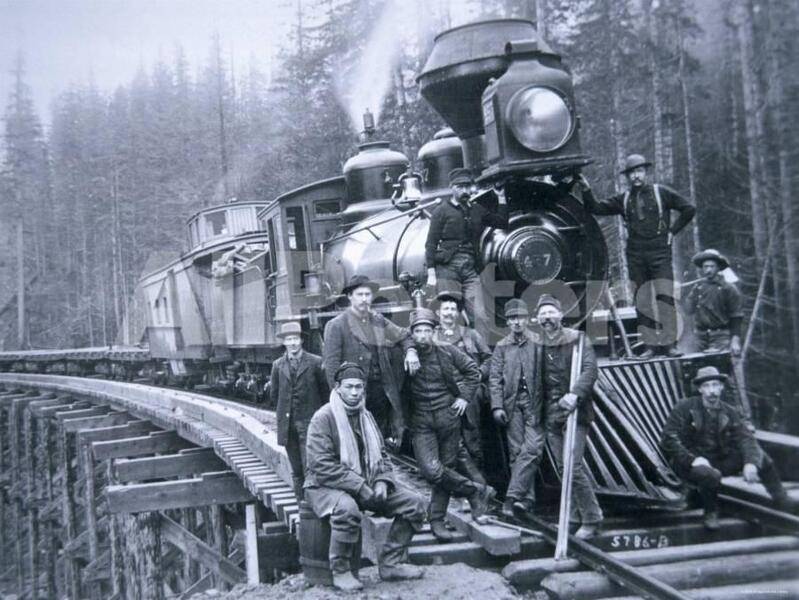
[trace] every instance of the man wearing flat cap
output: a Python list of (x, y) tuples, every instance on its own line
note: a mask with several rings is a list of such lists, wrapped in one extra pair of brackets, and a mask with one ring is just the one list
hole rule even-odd
[(509, 214), (504, 191), (495, 188), (498, 204), (496, 212), (491, 212), (480, 204), (469, 202), (474, 182), (470, 169), (456, 168), (449, 173), (452, 195), (448, 200), (442, 201), (432, 212), (425, 248), (425, 255), (428, 274), (427, 284), (433, 287), (437, 285), (451, 287), (454, 283), (459, 284), (464, 297), (466, 311), (472, 327), (482, 330), (488, 326), (479, 275), (481, 268), (478, 244), (484, 229), (488, 227), (507, 229)]
[(677, 475), (686, 482), (697, 487), (703, 502), (705, 513), (705, 526), (710, 529), (719, 529), (717, 497), (722, 477), (742, 473), (744, 480), (749, 483), (761, 481), (778, 509), (794, 511), (797, 503), (790, 498), (783, 487), (773, 461), (759, 446), (753, 435), (746, 427), (736, 409), (721, 400), (727, 377), (711, 365), (699, 369), (692, 382), (701, 395), (684, 399), (677, 404), (669, 416), (662, 432), (660, 447)]
[[(329, 385), (333, 388), (335, 371), (345, 362), (352, 362), (360, 365), (366, 374), (366, 402), (386, 440), (393, 445), (399, 446), (406, 427), (400, 395), (405, 371), (411, 374), (418, 368), (419, 362), (409, 332), (395, 324), (381, 314), (370, 309), (375, 295), (380, 286), (364, 275), (354, 275), (343, 290), (351, 305), (346, 310), (329, 321), (325, 327), (323, 357)], [(396, 348), (404, 352), (404, 372), (401, 359), (396, 358)]]
[(285, 447), (291, 467), (295, 494), (300, 501), (303, 497), (304, 474), (306, 463), (306, 437), (308, 425), (313, 414), (327, 401), (329, 392), (321, 357), (302, 349), (301, 327), (299, 322), (289, 322), (281, 325), (277, 338), (281, 339), (286, 350), (285, 354), (276, 360), (272, 365), (270, 381), (270, 392), (272, 403), (276, 407), (278, 444)]
[(451, 344), (436, 344), (433, 338), (436, 321), (435, 314), (427, 308), (418, 308), (411, 314), (410, 328), (420, 360), (420, 369), (407, 381), (411, 407), (411, 424), (413, 448), (421, 473), (432, 485), (429, 517), (433, 534), (440, 542), (452, 541), (453, 536), (445, 527), (444, 520), (451, 495), (468, 498), (474, 519), (479, 520), (486, 511), (495, 491), (483, 482), (478, 483), (462, 475), (457, 468), (458, 453), (461, 442), (461, 419), (472, 400), (480, 380), (480, 372), (475, 362)]
[(475, 391), (474, 400), (470, 403), (462, 420), (462, 438), (467, 455), (459, 459), (462, 471), (469, 474), (470, 478), (480, 482), (483, 478), (478, 468), (482, 465), (482, 441), (480, 429), (481, 411), (484, 402), (487, 402), (486, 387), (490, 366), (491, 350), (482, 335), (474, 329), (467, 327), (459, 322), (462, 305), (462, 294), (456, 290), (441, 291), (430, 306), (434, 310), (439, 321), (434, 333), (434, 342), (452, 344), (472, 359), (481, 371), (481, 382)]
[(735, 285), (726, 281), (720, 272), (729, 266), (727, 259), (715, 249), (708, 249), (696, 254), (692, 259), (695, 266), (701, 271), (702, 279), (694, 284), (686, 300), (686, 311), (694, 316), (694, 329), (698, 351), (709, 352), (730, 350), (735, 357), (741, 353), (741, 328), (743, 319), (741, 295)]
[(537, 337), (529, 328), (530, 314), (526, 303), (519, 299), (511, 299), (504, 305), (504, 314), (510, 333), (497, 344), (490, 364), (489, 387), (492, 415), (496, 423), (507, 430), (511, 476), (502, 510), (507, 516), (512, 516), (514, 509), (523, 512), (531, 511), (535, 503), (534, 487), (535, 477), (544, 449), (545, 437), (542, 390), (537, 380), (540, 376), (541, 346), (537, 343)]
[[(676, 346), (677, 338), (677, 317), (674, 300), (672, 256), (672, 240), (695, 216), (695, 207), (686, 199), (666, 185), (647, 182), (647, 168), (652, 164), (639, 154), (628, 155), (622, 172), (629, 182), (629, 190), (601, 201), (596, 199), (586, 179), (580, 175), (579, 181), (586, 210), (597, 215), (621, 215), (625, 223), (628, 235), (626, 253), (630, 280), (636, 285), (636, 307), (642, 338), (648, 349), (638, 358), (647, 359), (662, 351), (669, 356), (679, 356)], [(653, 320), (655, 300), (658, 305), (658, 316), (662, 330), (658, 331), (658, 323)], [(676, 211), (680, 214), (672, 224), (670, 211)]]
[(362, 590), (362, 583), (350, 572), (361, 529), (362, 510), (370, 510), (382, 516), (394, 518), (378, 558), (379, 576), (384, 580), (415, 579), (423, 575), (419, 568), (403, 563), (407, 556), (406, 551), (415, 532), (420, 530), (424, 521), (425, 503), (419, 495), (398, 483), (394, 476), (390, 459), (386, 452), (382, 436), (372, 415), (365, 407), (366, 372), (358, 364), (346, 362), (337, 368), (334, 377), (335, 386), (330, 394), (329, 402), (317, 411), (310, 422), (307, 439), (307, 470), (304, 495), (318, 518), (329, 517), (331, 532), (329, 551), (329, 562), (335, 588), (347, 591)]

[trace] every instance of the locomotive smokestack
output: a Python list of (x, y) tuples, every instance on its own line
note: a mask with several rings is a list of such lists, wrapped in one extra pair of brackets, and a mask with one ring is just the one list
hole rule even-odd
[(492, 78), (499, 78), (508, 68), (511, 61), (505, 50), (506, 43), (513, 40), (535, 40), (540, 51), (552, 53), (548, 45), (540, 38), (533, 22), (519, 19), (506, 19), (485, 21), (469, 24), (443, 32), (436, 37), (434, 47), (418, 79), (424, 97), (463, 141), (465, 166), (479, 171), (484, 165), (482, 95)]

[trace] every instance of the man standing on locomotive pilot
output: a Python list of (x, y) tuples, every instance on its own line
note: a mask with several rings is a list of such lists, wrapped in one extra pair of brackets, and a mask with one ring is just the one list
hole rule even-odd
[(496, 212), (491, 212), (480, 204), (469, 202), (474, 181), (471, 171), (466, 168), (456, 168), (450, 172), (449, 177), (452, 194), (450, 199), (442, 202), (433, 210), (425, 246), (425, 256), (428, 274), (426, 283), (432, 287), (440, 286), (449, 289), (459, 284), (464, 297), (466, 310), (471, 326), (486, 333), (488, 325), (480, 281), (479, 241), (485, 227), (508, 229), (509, 210), (504, 192), (501, 188), (495, 188), (498, 204)]
[(333, 388), (335, 373), (344, 362), (352, 362), (359, 365), (366, 374), (366, 407), (372, 414), (387, 442), (398, 447), (402, 442), (405, 426), (400, 395), (404, 374), (402, 368), (393, 357), (395, 347), (400, 346), (404, 353), (404, 368), (411, 376), (419, 367), (419, 360), (408, 331), (395, 324), (381, 314), (371, 310), (372, 301), (380, 286), (364, 275), (354, 275), (343, 290), (350, 302), (349, 308), (329, 321), (325, 326), (323, 360), (329, 385)]
[(695, 283), (686, 300), (686, 311), (694, 316), (694, 327), (697, 343), (697, 350), (703, 352), (723, 351), (730, 350), (735, 357), (741, 353), (741, 330), (743, 318), (741, 295), (735, 285), (728, 283), (719, 272), (729, 266), (727, 259), (715, 249), (708, 249), (696, 254), (693, 258), (693, 262), (701, 271), (703, 278)]
[(420, 361), (420, 369), (407, 381), (411, 403), (411, 424), (413, 448), (421, 473), (432, 485), (429, 517), (433, 535), (441, 542), (452, 541), (453, 536), (445, 527), (444, 521), (451, 494), (468, 498), (474, 519), (479, 521), (495, 494), (494, 489), (482, 482), (478, 483), (458, 472), (458, 453), (461, 446), (461, 418), (467, 409), (480, 382), (480, 372), (475, 362), (451, 344), (438, 344), (434, 342), (435, 315), (430, 309), (418, 308), (411, 315), (410, 328)]
[(378, 557), (378, 571), (382, 580), (418, 579), (423, 575), (418, 567), (406, 564), (408, 547), (415, 532), (421, 530), (426, 506), (421, 496), (399, 484), (394, 477), (391, 461), (386, 452), (382, 436), (370, 412), (365, 407), (365, 372), (358, 364), (345, 362), (334, 373), (335, 388), (331, 391), (329, 402), (317, 411), (310, 422), (307, 439), (307, 470), (304, 495), (318, 518), (329, 517), (331, 531), (329, 551), (329, 562), (335, 587), (344, 591), (358, 591), (364, 587), (351, 573), (351, 562), (358, 547), (357, 543), (361, 530), (362, 510), (370, 510), (382, 516), (394, 518)]
[(306, 466), (306, 435), (309, 422), (316, 410), (328, 400), (329, 390), (322, 364), (321, 356), (302, 350), (301, 325), (297, 322), (283, 323), (277, 337), (282, 339), (286, 353), (275, 361), (272, 366), (270, 381), (270, 392), (272, 403), (276, 407), (278, 444), (285, 447), (291, 467), (295, 494), (299, 501), (303, 498), (304, 473)]
[[(679, 356), (676, 346), (678, 336), (673, 279), (672, 252), (672, 240), (695, 216), (695, 207), (687, 200), (669, 187), (661, 184), (647, 182), (647, 168), (652, 165), (641, 154), (628, 155), (622, 174), (626, 176), (630, 186), (628, 191), (600, 201), (596, 200), (586, 179), (582, 176), (577, 180), (582, 189), (586, 210), (597, 215), (621, 215), (626, 225), (628, 234), (626, 253), (630, 279), (635, 285), (636, 310), (643, 340), (648, 349), (638, 358), (647, 360), (660, 351), (671, 357)], [(657, 322), (652, 318), (656, 301), (661, 329), (659, 333)], [(671, 210), (679, 212), (678, 218), (671, 223)]]

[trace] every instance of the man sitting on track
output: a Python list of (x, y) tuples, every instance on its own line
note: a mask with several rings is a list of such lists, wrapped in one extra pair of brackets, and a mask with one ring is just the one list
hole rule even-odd
[(384, 580), (416, 579), (422, 577), (422, 571), (417, 567), (401, 563), (415, 531), (421, 530), (425, 512), (425, 502), (419, 495), (399, 485), (394, 478), (390, 459), (386, 453), (382, 436), (372, 415), (365, 407), (365, 391), (366, 375), (361, 367), (355, 363), (345, 362), (334, 372), (335, 388), (331, 391), (329, 403), (318, 410), (310, 422), (307, 437), (307, 468), (304, 495), (318, 518), (329, 517), (331, 530), (329, 561), (335, 587), (345, 591), (362, 590), (362, 583), (350, 573), (350, 563), (361, 529), (362, 510), (369, 510), (394, 519), (378, 559), (379, 575)]
[(697, 487), (702, 498), (705, 511), (704, 523), (709, 530), (719, 529), (717, 497), (722, 477), (742, 472), (745, 482), (754, 483), (759, 477), (778, 509), (795, 511), (797, 503), (786, 494), (772, 459), (761, 449), (751, 432), (747, 429), (735, 408), (720, 400), (727, 377), (712, 366), (700, 368), (693, 381), (701, 396), (684, 399), (675, 406), (664, 427), (661, 440), (661, 448), (678, 476)]

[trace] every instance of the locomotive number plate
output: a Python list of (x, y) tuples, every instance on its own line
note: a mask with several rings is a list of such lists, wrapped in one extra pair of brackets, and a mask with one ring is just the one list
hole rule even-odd
[(641, 535), (637, 534), (631, 534), (627, 535), (617, 535), (613, 536), (610, 542), (611, 549), (636, 549), (659, 548), (667, 547), (671, 545), (668, 536), (664, 534), (652, 535), (645, 534)]

